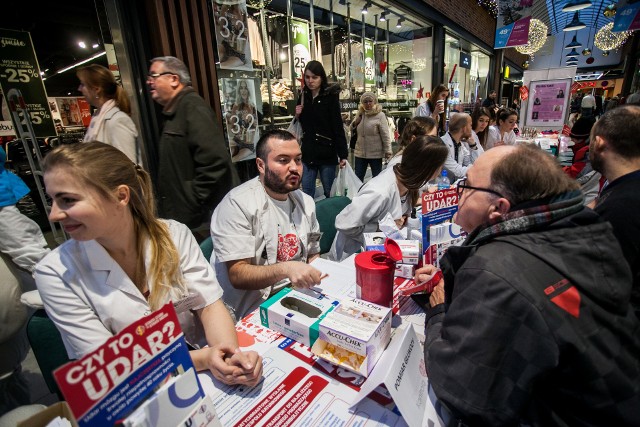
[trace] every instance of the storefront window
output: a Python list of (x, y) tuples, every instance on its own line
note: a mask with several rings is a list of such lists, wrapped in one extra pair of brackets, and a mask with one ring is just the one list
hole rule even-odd
[[(403, 117), (410, 118), (417, 104), (417, 96), (421, 87), (425, 94), (429, 89), (431, 80), (432, 42), (430, 26), (425, 22), (413, 17), (409, 18), (401, 11), (384, 3), (331, 0), (319, 2), (280, 0), (269, 2), (253, 0), (212, 0), (218, 57), (218, 74), (225, 128), (233, 161), (248, 160), (255, 157), (254, 145), (262, 130), (272, 127), (286, 128), (292, 120), (303, 71), (307, 61), (316, 60), (322, 62), (330, 83), (341, 85), (340, 97), (346, 123), (350, 120), (353, 112), (357, 109), (360, 95), (366, 91), (373, 91), (388, 114), (396, 121)], [(369, 3), (366, 14), (362, 13), (365, 3)]]
[(489, 73), (490, 57), (476, 46), (460, 38), (447, 34), (445, 41), (445, 74), (450, 90), (450, 97), (449, 106), (451, 110), (471, 112), (478, 98), (486, 98), (487, 88), (487, 77)]

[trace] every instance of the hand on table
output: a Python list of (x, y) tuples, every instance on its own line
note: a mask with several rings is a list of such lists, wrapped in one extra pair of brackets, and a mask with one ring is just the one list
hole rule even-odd
[(312, 266), (302, 262), (296, 261), (289, 261), (285, 263), (287, 270), (287, 276), (291, 282), (292, 286), (299, 288), (310, 288), (320, 283), (321, 279), (321, 272)]
[(224, 344), (220, 344), (209, 348), (207, 360), (207, 365), (213, 376), (218, 380), (228, 385), (240, 384), (252, 386), (258, 383), (262, 377), (262, 358), (254, 352), (243, 352), (239, 349)]

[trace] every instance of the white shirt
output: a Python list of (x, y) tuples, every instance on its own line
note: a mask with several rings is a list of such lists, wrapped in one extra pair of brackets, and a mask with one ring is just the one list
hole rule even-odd
[[(211, 221), (211, 230), (214, 246), (211, 262), (224, 293), (223, 298), (228, 307), (233, 310), (238, 320), (255, 309), (275, 291), (279, 289), (275, 284), (266, 284), (262, 290), (249, 290), (237, 289), (230, 283), (226, 262), (245, 259), (249, 259), (252, 265), (274, 265), (277, 261), (278, 239), (278, 220), (275, 210), (269, 207), (268, 195), (257, 177), (231, 190), (218, 205), (214, 211)], [(288, 194), (294, 206), (291, 217), (300, 241), (302, 254), (301, 261), (306, 261), (309, 255), (319, 253), (319, 242), (308, 243), (309, 232), (320, 232), (316, 216), (314, 200), (299, 189)]]
[(489, 133), (487, 139), (486, 148), (487, 150), (494, 147), (496, 143), (500, 143), (503, 138), (505, 145), (516, 145), (516, 136), (514, 130), (505, 133), (502, 139), (500, 131), (497, 126), (489, 126)]
[(449, 132), (440, 137), (447, 147), (449, 151), (447, 158), (445, 161), (444, 166), (450, 173), (449, 177), (452, 182), (465, 176), (469, 167), (484, 151), (480, 145), (476, 142), (476, 146), (472, 150), (466, 141), (461, 141), (458, 151), (458, 160), (455, 159), (455, 144)]
[[(130, 324), (151, 312), (147, 301), (129, 277), (101, 245), (94, 240), (86, 241), (69, 240), (53, 251), (38, 264), (34, 276), (47, 313), (59, 330), (70, 358), (76, 359), (93, 350)], [(190, 230), (183, 224), (170, 220), (162, 220), (167, 226), (180, 258), (180, 267), (188, 293), (183, 295), (181, 289), (173, 288), (167, 295), (166, 302), (173, 300), (186, 338), (193, 344), (205, 344), (205, 338), (201, 325), (192, 312), (203, 308), (220, 299), (222, 291), (211, 268), (208, 264)], [(150, 260), (150, 244), (146, 244), (145, 260), (147, 271)], [(154, 283), (149, 283), (149, 290), (154, 293)]]
[(411, 211), (410, 203), (402, 203), (397, 184), (396, 176), (392, 168), (388, 167), (377, 176), (373, 178), (364, 185), (353, 199), (336, 218), (335, 224), (337, 231), (331, 250), (330, 256), (333, 260), (340, 261), (357, 252), (364, 246), (364, 232), (374, 232), (378, 230), (378, 222), (389, 212), (394, 219), (400, 219), (404, 215), (409, 215)]

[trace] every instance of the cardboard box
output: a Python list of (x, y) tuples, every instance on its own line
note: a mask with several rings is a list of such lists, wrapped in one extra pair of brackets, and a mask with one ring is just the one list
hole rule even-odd
[(403, 264), (409, 264), (416, 265), (419, 263), (421, 254), (420, 242), (416, 240), (397, 240), (396, 242), (400, 248), (402, 253), (403, 258), (401, 262)]
[(65, 418), (70, 421), (70, 422), (73, 427), (79, 427), (66, 401), (58, 402), (52, 405), (38, 413), (18, 423), (16, 427), (44, 427), (57, 417)]
[(320, 336), (311, 350), (319, 357), (360, 375), (368, 376), (379, 359), (390, 340), (392, 309), (354, 298), (342, 300), (339, 305), (320, 322)]
[(416, 266), (411, 264), (396, 263), (394, 275), (394, 277), (399, 277), (409, 279), (413, 279), (413, 278), (415, 274), (415, 270)]
[(340, 302), (313, 291), (303, 292), (289, 288), (285, 288), (260, 305), (260, 318), (263, 326), (281, 333), (287, 337), (311, 347), (319, 336), (319, 324), (326, 314), (335, 308)]
[(374, 232), (372, 233), (363, 233), (365, 241), (365, 251), (371, 251), (375, 250), (385, 252), (384, 241), (385, 243), (386, 237), (383, 232)]

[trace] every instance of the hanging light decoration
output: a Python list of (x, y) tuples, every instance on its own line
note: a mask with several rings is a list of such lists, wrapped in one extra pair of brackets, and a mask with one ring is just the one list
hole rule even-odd
[(606, 57), (607, 56), (611, 53), (608, 51), (603, 51), (601, 54), (601, 55)]
[(267, 7), (271, 2), (271, 0), (247, 0), (247, 6), (259, 9)]
[(529, 64), (530, 65), (528, 60), (525, 61), (521, 64), (523, 69), (526, 70), (529, 68)]
[(493, 18), (497, 18), (498, 14), (498, 9), (497, 0), (477, 0), (478, 5), (488, 11)]
[(574, 35), (571, 42), (565, 46), (565, 49), (573, 49), (582, 47), (582, 45), (577, 39), (577, 35)]
[(580, 12), (576, 11), (573, 18), (571, 22), (569, 22), (565, 28), (562, 30), (566, 32), (569, 31), (576, 31), (582, 29), (586, 27), (586, 24), (581, 21), (579, 16)]
[(563, 12), (568, 12), (580, 10), (587, 8), (592, 6), (592, 2), (588, 0), (571, 0), (573, 1), (568, 1), (562, 9)]
[(537, 19), (531, 19), (530, 23), (528, 41), (527, 45), (517, 46), (514, 48), (519, 52), (523, 54), (527, 54), (533, 57), (534, 53), (538, 51), (545, 43), (547, 39), (547, 35), (548, 27), (541, 21)]
[(588, 48), (583, 49), (581, 53), (584, 56), (590, 56), (592, 52), (590, 48), (586, 47)]
[(603, 15), (608, 18), (610, 18), (614, 17), (617, 11), (617, 7), (615, 3), (614, 5), (613, 3), (608, 6), (607, 6), (603, 12)]
[(616, 32), (615, 33), (611, 31), (615, 22), (610, 22), (602, 27), (596, 34), (594, 40), (594, 45), (603, 51), (609, 51), (617, 49), (625, 43), (627, 39), (632, 33), (628, 31)]

